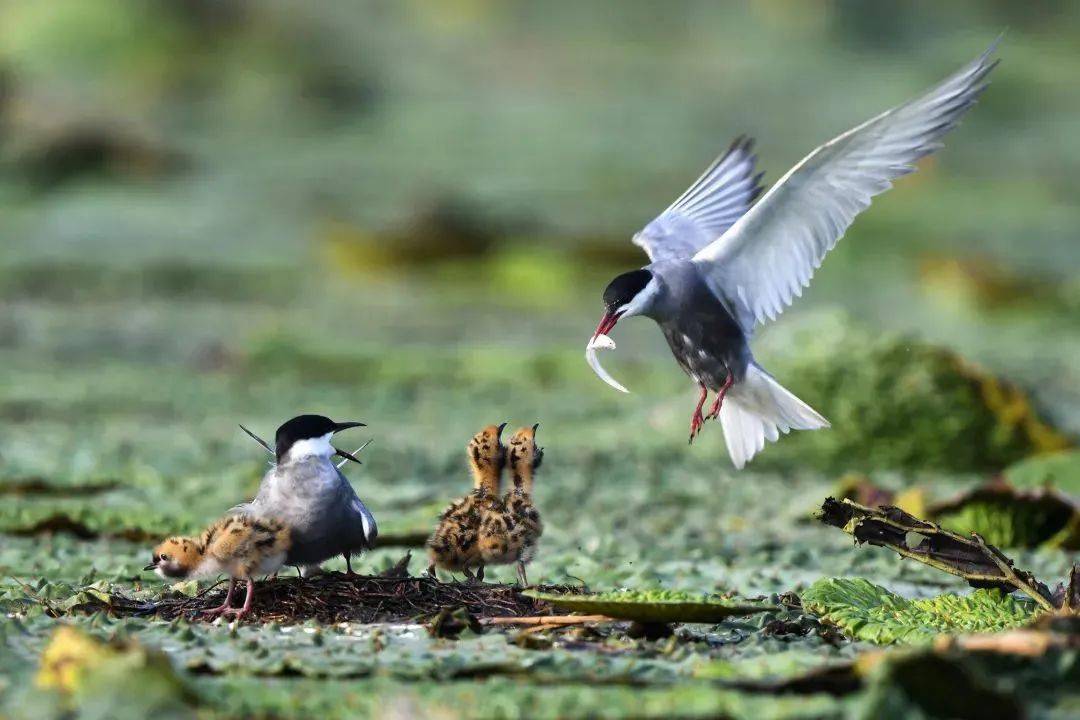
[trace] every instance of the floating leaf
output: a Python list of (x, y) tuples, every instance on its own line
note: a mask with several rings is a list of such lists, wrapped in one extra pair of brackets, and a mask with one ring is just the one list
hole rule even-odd
[(1053, 488), (1074, 498), (1080, 498), (1080, 451), (1072, 451), (1041, 455), (1023, 460), (1008, 467), (1003, 473), (1007, 482), (1014, 487), (1024, 489)]
[(60, 692), (67, 707), (84, 710), (87, 717), (134, 718), (138, 717), (179, 718), (192, 716), (192, 694), (165, 654), (145, 647), (139, 643), (107, 644), (71, 626), (62, 626), (56, 630), (42, 655), (36, 682), (38, 688)]
[(1080, 548), (1080, 508), (1072, 499), (1049, 488), (1018, 490), (1005, 482), (996, 481), (964, 493), (953, 500), (933, 505), (928, 509), (929, 516), (943, 526), (960, 533), (978, 533), (995, 546), (1030, 548), (1044, 546), (1072, 549)]
[(862, 578), (827, 578), (818, 581), (800, 595), (805, 609), (840, 627), (853, 639), (881, 643), (926, 641), (940, 634), (998, 631), (1019, 626), (1031, 620), (1035, 614), (1032, 604), (1019, 601), (996, 590), (977, 590), (966, 596), (947, 594), (928, 599), (908, 600)]
[(754, 603), (722, 599), (707, 595), (665, 590), (664, 591), (616, 591), (592, 594), (560, 593), (550, 593), (526, 591), (525, 595), (550, 603), (565, 610), (610, 616), (614, 618), (651, 623), (689, 622), (700, 623), (718, 623), (728, 618), (778, 610), (776, 606), (764, 603)]

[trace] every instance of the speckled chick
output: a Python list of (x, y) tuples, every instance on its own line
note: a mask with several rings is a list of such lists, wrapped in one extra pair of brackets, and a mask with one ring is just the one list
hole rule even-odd
[(485, 565), (492, 565), (516, 563), (519, 583), (527, 585), (525, 565), (533, 559), (539, 539), (543, 532), (542, 520), (533, 500), (533, 484), (535, 472), (543, 460), (543, 448), (536, 447), (535, 436), (538, 425), (518, 429), (511, 438), (508, 445), (508, 463), (513, 479), (513, 486), (502, 499), (502, 508), (494, 507), (483, 515), (480, 538), (481, 558)]
[(431, 565), (428, 572), (433, 575), (436, 567), (452, 572), (462, 572), (472, 580), (475, 567), (477, 579), (483, 579), (483, 565), (478, 542), (481, 522), (485, 514), (501, 509), (500, 489), (501, 477), (506, 461), (506, 453), (500, 437), (505, 424), (486, 426), (470, 440), (466, 449), (468, 462), (474, 481), (474, 488), (472, 492), (450, 504), (440, 517), (439, 524), (427, 543)]
[[(234, 514), (215, 522), (198, 537), (170, 537), (154, 548), (152, 562), (143, 569), (152, 570), (163, 578), (197, 578), (226, 574), (230, 579), (227, 593), (223, 605), (205, 612), (214, 615), (234, 614), (238, 618), (249, 613), (252, 607), (255, 577), (274, 573), (283, 565), (291, 543), (289, 528), (274, 519), (256, 519), (246, 515)], [(230, 607), (237, 579), (247, 581), (247, 590), (242, 608)]]

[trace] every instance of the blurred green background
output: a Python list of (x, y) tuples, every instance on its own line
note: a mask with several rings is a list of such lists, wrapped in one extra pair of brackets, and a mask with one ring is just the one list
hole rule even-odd
[[(4, 0), (0, 7), (0, 357), (0, 575), (80, 584), (102, 578), (138, 589), (150, 537), (203, 524), (254, 492), (265, 458), (235, 426), (240, 421), (264, 435), (299, 411), (366, 421), (375, 440), (352, 479), (394, 544), (415, 546), (442, 504), (467, 486), (460, 453), (469, 435), (486, 422), (540, 423), (550, 481), (540, 495), (550, 530), (532, 576), (552, 583), (583, 577), (595, 587), (671, 585), (754, 594), (781, 591), (852, 569), (917, 585), (931, 577), (878, 556), (854, 560), (845, 539), (795, 524), (844, 471), (873, 471), (902, 487), (921, 480), (940, 488), (959, 488), (1033, 452), (1063, 447), (1080, 431), (1080, 212), (1074, 182), (1080, 175), (1080, 7), (1077, 3), (784, 1), (718, 2), (287, 2), (283, 0)], [(757, 355), (781, 381), (835, 422), (832, 430), (771, 445), (742, 475), (731, 471), (718, 425), (709, 425), (691, 449), (684, 444), (694, 392), (650, 322), (621, 324), (605, 364), (635, 392), (621, 397), (594, 377), (581, 357), (609, 278), (645, 261), (629, 237), (669, 203), (740, 132), (755, 137), (767, 185), (821, 142), (930, 86), (978, 54), (1005, 30), (990, 90), (938, 153), (860, 216), (799, 303), (756, 339)], [(997, 390), (993, 375), (1012, 384), (1018, 396), (967, 412)], [(1064, 572), (1065, 556), (1051, 552), (1029, 560), (1052, 574)], [(360, 562), (370, 572), (401, 555), (391, 546)], [(983, 368), (954, 379), (960, 357)]]

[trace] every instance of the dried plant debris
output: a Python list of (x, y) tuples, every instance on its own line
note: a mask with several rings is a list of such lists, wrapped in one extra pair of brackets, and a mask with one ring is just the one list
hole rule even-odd
[(878, 509), (867, 508), (847, 500), (841, 502), (829, 497), (822, 505), (820, 519), (824, 523), (844, 530), (859, 542), (886, 547), (905, 557), (911, 558), (947, 573), (961, 577), (975, 588), (995, 588), (1008, 592), (1018, 590), (1026, 594), (1045, 610), (1055, 610), (1050, 590), (1030, 573), (1014, 567), (1013, 562), (994, 546), (987, 543), (977, 534), (967, 537), (942, 529), (939, 525), (922, 520), (896, 507), (888, 506)]
[[(961, 534), (978, 533), (989, 543), (1002, 547), (1052, 547), (1080, 550), (1080, 486), (1080, 464), (1075, 470), (1070, 462), (1072, 453), (1033, 458), (1017, 465), (1015, 474), (1010, 468), (1004, 475), (947, 499), (928, 500), (928, 488), (916, 487), (897, 492), (880, 486), (863, 474), (849, 474), (842, 477), (832, 491), (832, 496), (872, 508), (894, 506)], [(1077, 480), (1072, 479), (1071, 472), (1076, 472)]]
[(581, 612), (646, 623), (718, 623), (728, 618), (774, 611), (780, 609), (772, 604), (726, 599), (708, 595), (666, 590), (616, 591), (600, 593), (565, 592), (561, 593), (527, 591), (526, 595), (565, 610)]
[[(255, 623), (275, 622), (292, 623), (312, 619), (325, 624), (345, 622), (367, 623), (384, 622), (415, 622), (436, 616), (444, 610), (462, 608), (475, 617), (533, 616), (549, 612), (549, 604), (529, 596), (513, 585), (446, 583), (427, 577), (348, 576), (342, 573), (328, 573), (309, 578), (277, 578), (256, 584), (257, 603), (248, 618)], [(97, 605), (91, 601), (75, 609), (83, 611), (106, 609), (118, 615), (153, 616), (169, 620), (177, 618), (202, 619), (201, 612), (221, 604), (225, 591), (217, 589), (194, 597), (167, 598), (150, 602), (142, 602), (118, 595), (111, 595), (108, 602)], [(564, 589), (558, 586), (548, 586), (544, 590), (557, 591)]]
[(1036, 612), (1032, 603), (1019, 601), (996, 590), (978, 590), (966, 596), (948, 594), (920, 600), (908, 600), (862, 578), (828, 578), (817, 581), (801, 595), (804, 607), (822, 619), (839, 627), (851, 638), (875, 643), (914, 642), (929, 640), (940, 634), (999, 631), (1020, 626), (1030, 621)]

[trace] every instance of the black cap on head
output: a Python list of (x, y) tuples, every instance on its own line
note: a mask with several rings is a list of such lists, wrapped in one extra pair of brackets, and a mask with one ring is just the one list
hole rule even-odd
[(355, 422), (335, 422), (325, 416), (310, 414), (305, 414), (290, 419), (278, 428), (275, 435), (276, 456), (279, 463), (295, 442), (319, 437), (353, 427), (362, 427), (365, 423)]
[(609, 283), (603, 294), (603, 299), (606, 309), (612, 312), (632, 301), (646, 286), (652, 278), (652, 273), (648, 270), (643, 268), (619, 275)]

